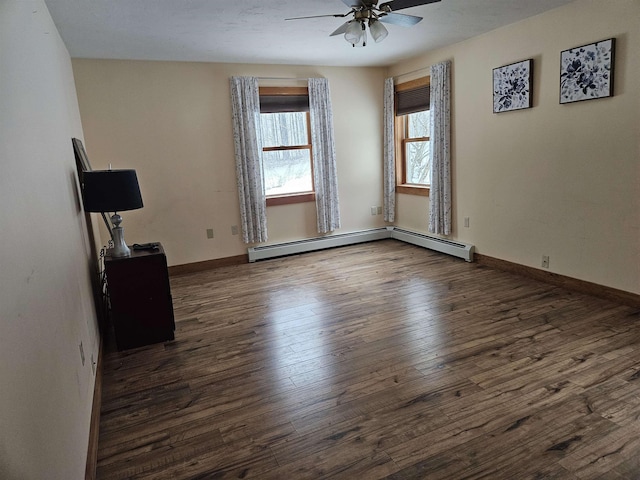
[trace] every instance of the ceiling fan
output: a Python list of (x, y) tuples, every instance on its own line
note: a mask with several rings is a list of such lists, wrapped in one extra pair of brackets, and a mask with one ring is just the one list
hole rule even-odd
[(366, 47), (367, 40), (366, 27), (368, 26), (371, 35), (376, 43), (381, 42), (389, 33), (382, 23), (404, 26), (412, 26), (421, 21), (423, 17), (394, 13), (399, 10), (422, 5), (438, 2), (442, 0), (391, 0), (377, 5), (379, 0), (343, 0), (341, 1), (351, 9), (348, 13), (288, 18), (284, 20), (293, 20), (329, 17), (343, 18), (353, 15), (352, 19), (346, 22), (333, 32), (329, 36), (344, 34), (345, 40), (355, 46)]

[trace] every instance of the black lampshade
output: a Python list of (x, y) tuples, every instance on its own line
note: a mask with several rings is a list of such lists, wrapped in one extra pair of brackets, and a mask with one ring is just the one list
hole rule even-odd
[(106, 170), (86, 171), (83, 175), (83, 198), (84, 210), (88, 212), (117, 212), (138, 209), (143, 207), (143, 203), (135, 170), (131, 169), (127, 170)]

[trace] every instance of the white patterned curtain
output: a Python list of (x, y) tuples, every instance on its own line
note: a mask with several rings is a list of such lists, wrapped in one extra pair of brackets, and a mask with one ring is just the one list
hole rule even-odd
[(431, 175), (429, 221), (428, 229), (430, 233), (445, 235), (451, 235), (451, 182), (450, 149), (450, 78), (451, 62), (447, 61), (431, 66), (430, 79), (431, 96), (430, 100), (431, 124), (430, 150), (431, 154)]
[(242, 230), (244, 243), (252, 243), (265, 242), (267, 238), (266, 203), (262, 165), (262, 157), (260, 121), (260, 106), (258, 84), (257, 77), (232, 77), (230, 81), (232, 106), (233, 126), (237, 181), (240, 205)]
[(395, 188), (396, 184), (395, 161), (394, 116), (394, 83), (393, 78), (386, 78), (384, 86), (384, 99), (383, 140), (384, 144), (383, 159), (383, 205), (384, 220), (392, 223), (395, 219)]
[(308, 78), (308, 84), (313, 153), (314, 176), (317, 216), (318, 233), (327, 233), (340, 228), (340, 220), (336, 160), (332, 111), (328, 80), (324, 78)]

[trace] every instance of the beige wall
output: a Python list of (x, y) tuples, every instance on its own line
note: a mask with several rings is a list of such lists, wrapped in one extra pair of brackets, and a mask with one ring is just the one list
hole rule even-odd
[[(566, 6), (519, 23), (397, 65), (389, 71), (396, 76), (449, 58), (453, 64), (452, 147), (454, 182), (454, 237), (475, 244), (479, 253), (539, 268), (542, 255), (550, 255), (550, 271), (640, 294), (640, 57), (636, 54), (640, 46), (640, 2), (633, 0), (598, 1), (580, 0)], [(559, 59), (561, 50), (616, 36), (615, 97), (559, 106)], [(492, 115), (492, 68), (527, 59), (534, 58), (533, 109)], [(427, 217), (416, 213), (428, 209), (428, 199), (400, 195), (398, 201), (398, 225), (427, 231)], [(463, 217), (470, 217), (470, 228), (463, 228)]]
[[(123, 212), (127, 243), (161, 241), (167, 252), (169, 264), (175, 265), (245, 254), (247, 247), (238, 236), (231, 235), (231, 226), (240, 223), (233, 147), (229, 79), (232, 75), (289, 78), (325, 77), (329, 79), (334, 111), (335, 134), (342, 227), (336, 234), (384, 226), (382, 215), (371, 216), (370, 207), (382, 205), (381, 137), (383, 69), (278, 66), (73, 59), (73, 64), (88, 155), (93, 167), (136, 168), (145, 206), (139, 211)], [(315, 204), (307, 203), (268, 208), (269, 243), (317, 236)], [(206, 239), (206, 228), (214, 229), (214, 239)], [(280, 82), (265, 79), (261, 84), (272, 85)]]
[[(71, 137), (83, 137), (69, 56), (42, 0), (2, 0), (0, 4), (0, 203), (0, 476), (3, 480), (84, 479), (94, 381), (90, 358), (98, 359), (98, 343), (95, 309), (92, 299), (90, 273), (96, 270), (90, 263), (92, 251), (77, 191), (75, 167)], [(82, 342), (85, 355), (85, 365), (81, 360), (79, 346)]]

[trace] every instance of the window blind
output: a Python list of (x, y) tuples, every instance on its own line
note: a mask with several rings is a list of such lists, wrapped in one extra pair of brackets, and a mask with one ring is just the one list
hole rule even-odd
[(294, 112), (309, 111), (309, 99), (308, 95), (260, 95), (260, 113), (279, 113)]
[(395, 104), (396, 116), (404, 115), (426, 110), (429, 110), (430, 106), (430, 86), (426, 85), (414, 89), (401, 91), (396, 91), (395, 96)]

